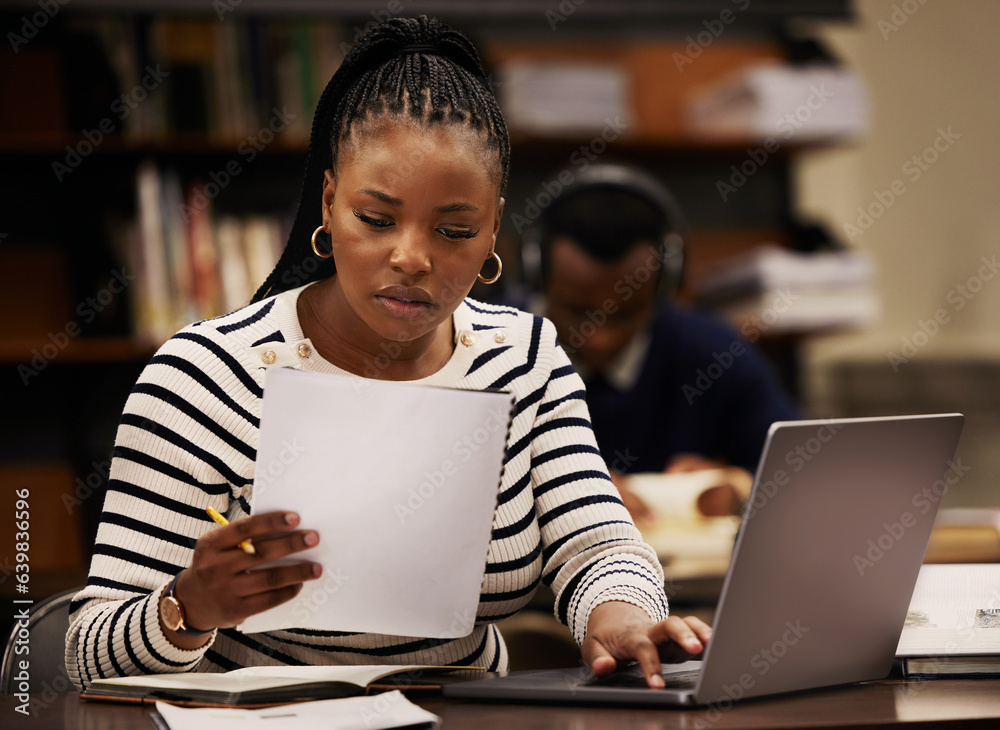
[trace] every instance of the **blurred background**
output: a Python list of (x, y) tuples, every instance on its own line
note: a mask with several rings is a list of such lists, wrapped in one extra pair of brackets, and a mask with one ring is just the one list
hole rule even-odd
[[(502, 286), (518, 288), (520, 238), (558, 191), (594, 162), (629, 162), (648, 169), (673, 191), (689, 222), (683, 303), (716, 310), (759, 347), (808, 414), (818, 418), (951, 411), (968, 415), (958, 456), (971, 471), (943, 497), (943, 505), (995, 527), (1000, 503), (1000, 265), (1000, 145), (1000, 97), (995, 76), (1000, 50), (985, 29), (1000, 26), (1000, 6), (988, 0), (947, 3), (924, 0), (702, 0), (486, 0), (472, 1), (189, 0), (0, 2), (0, 266), (7, 278), (0, 294), (0, 395), (6, 411), (0, 430), (0, 492), (3, 496), (0, 595), (14, 596), (14, 491), (31, 490), (31, 594), (39, 597), (84, 582), (102, 500), (118, 416), (134, 380), (157, 346), (182, 325), (242, 306), (270, 270), (286, 238), (298, 196), (312, 116), (319, 93), (365, 25), (393, 15), (432, 13), (468, 33), (478, 45), (510, 125), (513, 147), (512, 174), (498, 250), (505, 264)], [(488, 300), (511, 292), (477, 286), (472, 295)]]

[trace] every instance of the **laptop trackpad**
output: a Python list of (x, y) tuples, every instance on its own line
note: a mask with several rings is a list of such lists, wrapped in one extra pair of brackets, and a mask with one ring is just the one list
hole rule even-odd
[[(690, 661), (678, 664), (661, 664), (666, 689), (693, 689), (701, 670), (702, 661)], [(607, 676), (599, 678), (595, 677), (586, 682), (586, 686), (603, 687), (627, 687), (644, 688), (649, 687), (638, 663), (630, 663)]]

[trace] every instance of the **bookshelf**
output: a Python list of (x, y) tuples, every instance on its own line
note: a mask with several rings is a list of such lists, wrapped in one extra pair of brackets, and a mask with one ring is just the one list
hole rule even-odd
[[(240, 296), (216, 298), (210, 307), (180, 310), (149, 330), (138, 232), (151, 214), (142, 183), (159, 189), (161, 223), (196, 191), (218, 185), (202, 227), (241, 226), (253, 218), (269, 229), (271, 256), (284, 240), (299, 190), (314, 100), (356, 32), (387, 7), (386, 3), (244, 0), (220, 21), (207, 3), (191, 0), (77, 0), (59, 10), (17, 54), (6, 44), (0, 51), (0, 95), (30, 102), (0, 106), (0, 187), (6, 204), (0, 215), (0, 265), (14, 276), (0, 295), (5, 316), (0, 328), (1, 395), (11, 411), (0, 431), (0, 471), (51, 501), (96, 480), (80, 506), (61, 512), (74, 525), (34, 523), (38, 541), (57, 531), (68, 546), (63, 561), (39, 566), (38, 583), (54, 590), (82, 580), (94, 537), (104, 485), (98, 465), (109, 458), (118, 417), (132, 384), (164, 334), (188, 321), (220, 312)], [(600, 151), (601, 159), (634, 161), (654, 171), (673, 189), (691, 222), (689, 281), (715, 260), (767, 239), (787, 244), (796, 145), (785, 146), (727, 203), (721, 206), (715, 183), (744, 158), (750, 141), (692, 136), (683, 126), (680, 107), (687, 94), (736, 67), (784, 54), (773, 29), (790, 16), (848, 20), (852, 11), (844, 0), (803, 4), (774, 0), (746, 4), (744, 19), (679, 72), (673, 59), (708, 22), (742, 3), (720, 0), (695, 4), (678, 0), (589, 0), (553, 27), (535, 2), (508, 0), (414, 2), (405, 11), (436, 14), (472, 35), (491, 69), (513, 59), (572, 62), (583, 58), (621, 64), (632, 81), (635, 124)], [(592, 133), (536, 134), (512, 129), (513, 170), (499, 246), (507, 276), (517, 276), (517, 233), (511, 224), (553, 172), (573, 165), (573, 154), (594, 140)], [(34, 3), (11, 3), (0, 15), (4, 28), (18, 29)], [(115, 272), (136, 270), (143, 284), (114, 291)], [(255, 274), (247, 273), (246, 289), (269, 263), (261, 252)], [(794, 343), (776, 343), (776, 359), (788, 358)], [(190, 300), (192, 289), (181, 287), (165, 298)], [(171, 83), (160, 85), (157, 64), (169, 71)], [(295, 120), (274, 117), (274, 109), (291, 110)], [(184, 226), (160, 234), (183, 239)]]

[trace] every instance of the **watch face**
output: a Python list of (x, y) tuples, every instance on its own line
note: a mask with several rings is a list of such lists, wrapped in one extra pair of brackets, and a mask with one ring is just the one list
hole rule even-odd
[(172, 631), (176, 631), (183, 626), (183, 615), (181, 607), (178, 601), (171, 596), (162, 598), (160, 605), (160, 610), (162, 619), (165, 626)]

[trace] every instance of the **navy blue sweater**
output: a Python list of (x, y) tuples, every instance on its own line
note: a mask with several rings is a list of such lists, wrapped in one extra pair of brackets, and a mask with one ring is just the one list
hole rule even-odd
[(798, 407), (780, 384), (767, 361), (725, 323), (706, 313), (664, 302), (659, 305), (651, 331), (650, 345), (638, 379), (633, 388), (621, 392), (598, 374), (586, 379), (586, 398), (601, 454), (610, 467), (626, 473), (661, 472), (676, 453), (691, 453), (718, 459), (754, 472), (769, 425), (774, 421), (801, 419)]

